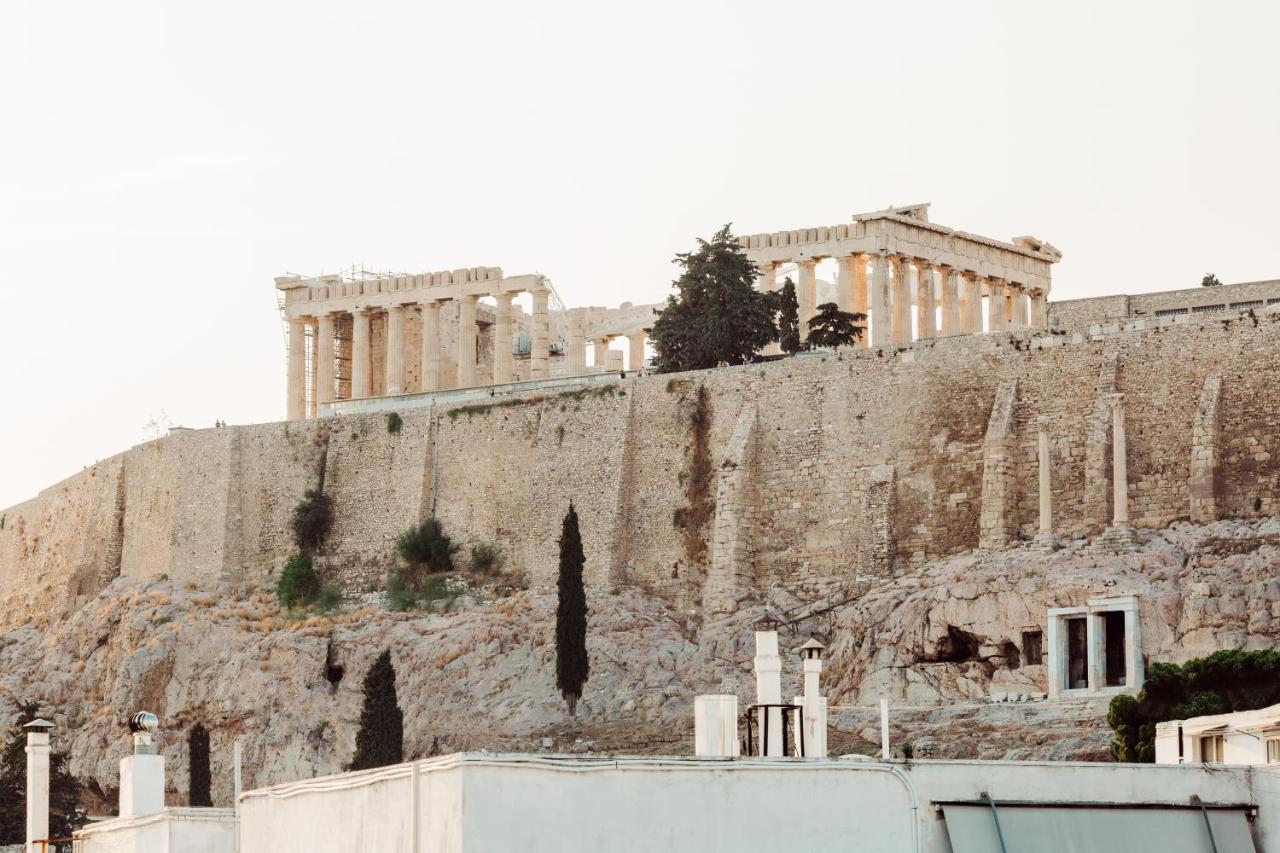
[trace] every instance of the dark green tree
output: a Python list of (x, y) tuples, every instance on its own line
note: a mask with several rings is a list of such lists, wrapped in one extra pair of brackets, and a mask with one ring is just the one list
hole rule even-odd
[(800, 334), (798, 311), (798, 303), (794, 282), (787, 276), (782, 286), (774, 295), (775, 306), (778, 317), (779, 347), (784, 353), (793, 354), (801, 350), (803, 346)]
[(866, 314), (841, 311), (836, 303), (828, 302), (817, 307), (817, 314), (807, 322), (809, 328), (807, 342), (809, 346), (831, 347), (848, 346), (856, 342), (864, 333), (865, 327), (858, 324), (866, 320)]
[[(18, 704), (18, 719), (8, 736), (0, 753), (0, 845), (21, 844), (25, 841), (26, 778), (26, 732), (21, 727), (38, 717), (36, 703), (23, 702)], [(86, 822), (85, 813), (78, 807), (79, 783), (69, 774), (65, 755), (54, 751), (50, 757), (50, 832), (52, 837), (66, 838), (77, 828)]]
[(697, 251), (678, 254), (675, 260), (684, 270), (673, 283), (677, 292), (670, 297), (653, 326), (651, 340), (656, 351), (656, 368), (660, 373), (711, 368), (723, 363), (734, 365), (748, 362), (764, 346), (777, 339), (772, 296), (754, 289), (758, 269), (743, 251), (726, 224), (710, 241), (699, 238)]
[(1215, 286), (1219, 286), (1223, 283), (1212, 273), (1207, 273), (1202, 277), (1201, 286), (1208, 287)]
[(355, 754), (349, 770), (361, 770), (375, 768), (403, 762), (403, 713), (398, 704), (395, 673), (388, 648), (381, 653), (367, 672), (363, 682), (363, 701), (360, 719), (360, 727), (357, 733)]
[(571, 502), (563, 523), (559, 546), (558, 602), (556, 623), (557, 687), (566, 701), (569, 715), (575, 716), (576, 705), (589, 674), (589, 660), (586, 647), (587, 607), (583, 580), (584, 554), (576, 509)]
[(202, 723), (196, 723), (189, 732), (188, 744), (189, 754), (189, 806), (194, 807), (212, 807), (211, 788), (210, 750), (209, 734)]
[(295, 507), (292, 518), (292, 525), (296, 545), (303, 554), (312, 554), (317, 550), (331, 527), (333, 518), (332, 499), (319, 489), (307, 489), (303, 498)]
[(1257, 709), (1280, 702), (1280, 651), (1223, 650), (1182, 664), (1154, 663), (1147, 671), (1144, 685), (1137, 695), (1120, 695), (1113, 698), (1108, 711), (1108, 723), (1113, 730), (1111, 754), (1119, 762), (1153, 762), (1156, 723), (1198, 716)]

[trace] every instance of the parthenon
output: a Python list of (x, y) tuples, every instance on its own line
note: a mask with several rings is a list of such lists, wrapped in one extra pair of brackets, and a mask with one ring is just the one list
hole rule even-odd
[[(475, 267), (418, 274), (283, 276), (275, 279), (288, 329), (288, 418), (314, 417), (335, 401), (479, 387), (643, 368), (647, 337), (661, 304), (564, 308), (545, 275), (505, 276), (499, 267)], [(868, 330), (859, 343), (865, 347), (900, 345), (932, 337), (1046, 327), (1051, 267), (1062, 255), (1048, 243), (1026, 236), (1003, 242), (929, 223), (927, 203), (854, 215), (848, 224), (742, 236), (740, 246), (760, 270), (758, 289), (773, 292), (794, 264), (801, 329), (816, 313), (820, 294), (819, 264), (836, 261), (833, 301), (843, 310), (866, 314)], [(616, 338), (628, 339), (626, 356), (609, 345)], [(528, 293), (530, 312), (513, 300)], [(587, 364), (587, 342), (592, 346), (592, 363)]]

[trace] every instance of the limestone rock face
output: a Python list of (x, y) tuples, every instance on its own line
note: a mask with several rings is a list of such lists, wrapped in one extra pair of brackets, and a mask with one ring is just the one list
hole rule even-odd
[(765, 601), (743, 601), (732, 615), (700, 623), (660, 598), (637, 590), (589, 595), (591, 672), (576, 720), (568, 720), (554, 685), (554, 596), (522, 591), (496, 600), (463, 600), (452, 612), (389, 614), (375, 599), (331, 617), (288, 620), (269, 591), (187, 581), (118, 579), (70, 615), (48, 623), (34, 620), (0, 635), (0, 730), (12, 723), (14, 701), (31, 698), (56, 722), (55, 748), (71, 754), (71, 771), (85, 782), (91, 811), (108, 811), (113, 804), (118, 760), (131, 749), (125, 719), (143, 708), (161, 716), (171, 803), (186, 801), (186, 732), (198, 720), (211, 732), (215, 804), (231, 804), (231, 743), (243, 737), (247, 787), (340, 772), (353, 754), (363, 674), (382, 648), (392, 649), (409, 757), (466, 749), (689, 753), (694, 694), (737, 693), (744, 705), (753, 700), (752, 624), (766, 609), (794, 623), (782, 632), (785, 696), (798, 693), (800, 670), (795, 650), (812, 634), (828, 644), (828, 669), (822, 680), (832, 708), (832, 751), (875, 752), (879, 743), (877, 701), (892, 700), (894, 748), (920, 756), (1041, 759), (1106, 758), (1105, 699), (1046, 702), (1044, 666), (1027, 661), (1032, 633), (1044, 630), (1047, 608), (1080, 604), (1091, 597), (1133, 594), (1140, 599), (1143, 651), (1149, 661), (1180, 661), (1224, 648), (1272, 648), (1280, 645), (1280, 520), (1181, 524), (1157, 533), (1140, 533), (1140, 549), (1124, 554), (1099, 553), (1076, 541), (1049, 555), (1030, 548), (959, 555), (871, 585), (849, 602), (829, 611), (776, 586)]

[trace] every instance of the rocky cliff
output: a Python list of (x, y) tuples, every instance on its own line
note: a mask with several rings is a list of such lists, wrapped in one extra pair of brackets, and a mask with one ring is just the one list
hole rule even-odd
[[(970, 552), (927, 564), (896, 578), (857, 582), (815, 602), (777, 585), (765, 599), (748, 596), (732, 616), (698, 624), (663, 598), (633, 589), (589, 594), (591, 674), (577, 720), (567, 720), (554, 686), (554, 596), (527, 591), (465, 597), (449, 612), (389, 614), (376, 596), (339, 614), (292, 619), (280, 611), (269, 589), (185, 580), (120, 578), (64, 618), (35, 617), (0, 635), (0, 728), (8, 727), (16, 700), (33, 699), (58, 723), (54, 742), (72, 756), (71, 770), (85, 782), (92, 810), (111, 808), (119, 758), (129, 750), (125, 716), (143, 707), (162, 716), (172, 802), (183, 802), (187, 776), (185, 731), (198, 720), (211, 730), (216, 803), (229, 804), (231, 743), (243, 737), (248, 787), (339, 771), (352, 755), (363, 671), (384, 647), (392, 650), (406, 722), (407, 755), (475, 748), (679, 753), (691, 750), (692, 698), (700, 692), (736, 692), (747, 701), (753, 692), (751, 624), (767, 609), (794, 622), (781, 636), (788, 649), (814, 634), (828, 643), (833, 750), (874, 752), (880, 739), (874, 703), (883, 695), (894, 701), (893, 740), (922, 756), (1045, 759), (1106, 757), (1105, 700), (1046, 701), (1044, 665), (1028, 662), (1025, 633), (1043, 629), (1048, 607), (1077, 605), (1092, 596), (1132, 594), (1140, 600), (1143, 650), (1149, 660), (1182, 660), (1222, 648), (1272, 648), (1280, 635), (1280, 518), (1145, 531), (1140, 548), (1125, 554), (1099, 553), (1078, 540), (1049, 555), (1028, 547), (999, 552)], [(800, 667), (790, 656), (783, 671), (794, 683)]]

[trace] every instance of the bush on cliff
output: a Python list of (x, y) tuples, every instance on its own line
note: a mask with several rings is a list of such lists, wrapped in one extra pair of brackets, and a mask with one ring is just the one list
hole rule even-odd
[(314, 569), (311, 557), (305, 554), (298, 554), (289, 558), (284, 567), (277, 583), (277, 595), (282, 608), (298, 608), (307, 606), (315, 602), (321, 590), (320, 580)]
[(396, 539), (396, 550), (403, 561), (412, 567), (421, 567), (431, 574), (454, 570), (453, 557), (458, 548), (444, 532), (440, 520), (431, 518), (420, 524), (405, 531)]
[(365, 770), (403, 762), (403, 713), (398, 704), (395, 673), (389, 650), (383, 650), (367, 672), (363, 684), (363, 702), (360, 717), (360, 727), (356, 736), (356, 750), (349, 770)]
[(699, 238), (697, 251), (677, 255), (675, 260), (684, 270), (674, 283), (677, 293), (670, 298), (652, 327), (651, 340), (656, 351), (656, 365), (659, 373), (711, 368), (723, 363), (734, 365), (746, 363), (766, 345), (778, 338), (774, 320), (774, 300), (770, 294), (757, 291), (754, 286), (758, 270), (726, 225), (709, 241)]
[(333, 523), (332, 499), (318, 489), (308, 489), (293, 512), (292, 525), (296, 545), (303, 554), (312, 554), (319, 548)]
[(584, 555), (577, 513), (571, 502), (562, 524), (562, 533), (559, 544), (560, 550), (556, 628), (556, 684), (566, 702), (569, 716), (575, 716), (576, 705), (589, 674), (589, 659), (586, 647), (587, 609), (583, 579)]
[(1257, 709), (1280, 702), (1280, 652), (1271, 650), (1261, 651), (1223, 650), (1182, 664), (1156, 663), (1148, 669), (1144, 685), (1138, 695), (1119, 695), (1111, 701), (1107, 720), (1113, 731), (1111, 754), (1118, 762), (1155, 762), (1154, 740), (1156, 723), (1198, 716)]
[[(21, 727), (39, 717), (36, 703), (18, 703), (18, 717), (0, 753), (0, 845), (22, 845), (25, 840), (26, 778), (26, 732)], [(66, 838), (77, 828), (86, 822), (85, 814), (78, 805), (79, 785), (67, 768), (67, 760), (64, 754), (53, 752), (50, 757), (50, 819), (49, 830), (52, 837)]]

